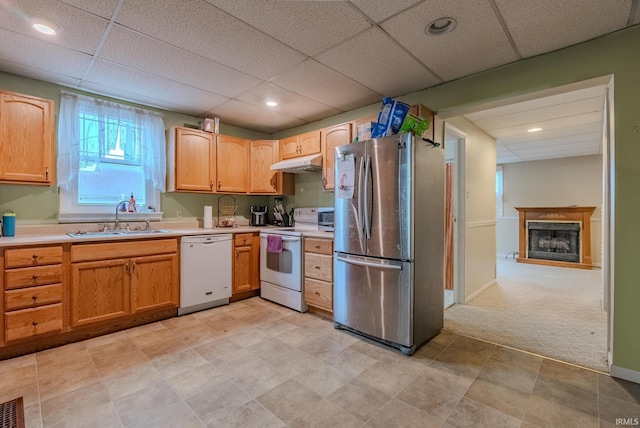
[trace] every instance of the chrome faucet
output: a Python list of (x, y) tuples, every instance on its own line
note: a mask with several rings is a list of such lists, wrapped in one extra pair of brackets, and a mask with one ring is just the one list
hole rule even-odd
[(128, 205), (128, 202), (126, 201), (121, 201), (116, 205), (115, 214), (115, 219), (114, 230), (117, 230), (119, 225), (119, 221), (118, 217), (119, 209), (122, 204)]

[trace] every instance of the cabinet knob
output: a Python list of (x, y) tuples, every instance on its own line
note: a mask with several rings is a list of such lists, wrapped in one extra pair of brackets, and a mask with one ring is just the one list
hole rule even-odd
[(35, 281), (37, 281), (38, 277), (38, 275), (32, 275), (32, 279)]
[(314, 248), (319, 249), (320, 247), (320, 246), (316, 244), (315, 246), (314, 244)]
[(37, 260), (38, 259), (38, 255), (37, 254), (33, 254), (35, 255), (32, 255), (33, 260)]
[(35, 319), (32, 323), (33, 326), (37, 326), (38, 325), (38, 321), (35, 321)]
[(320, 293), (316, 291), (315, 294), (315, 295), (319, 297), (320, 295)]
[(49, 170), (48, 166), (46, 167), (45, 168), (45, 179), (48, 180), (49, 180)]
[(318, 266), (313, 267), (318, 270), (321, 268)]
[(218, 181), (218, 191), (221, 187), (221, 181)]
[(35, 301), (39, 298), (37, 297), (39, 296), (35, 295), (31, 297), (33, 298), (32, 299)]

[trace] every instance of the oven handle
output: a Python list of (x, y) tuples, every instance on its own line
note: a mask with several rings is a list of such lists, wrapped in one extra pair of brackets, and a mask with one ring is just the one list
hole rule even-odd
[[(282, 237), (282, 241), (285, 242), (298, 242), (302, 239), (299, 237)], [(261, 236), (262, 239), (266, 239), (266, 236)]]

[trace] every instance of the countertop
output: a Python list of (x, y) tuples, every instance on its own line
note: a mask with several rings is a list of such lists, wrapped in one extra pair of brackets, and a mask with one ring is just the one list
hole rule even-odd
[[(184, 228), (164, 228), (162, 223), (153, 224), (152, 229), (168, 230), (163, 233), (141, 233), (114, 235), (72, 237), (63, 232), (19, 234), (14, 237), (0, 237), (0, 248), (27, 245), (53, 244), (60, 243), (77, 243), (111, 241), (121, 241), (137, 239), (159, 239), (163, 238), (202, 235), (232, 233), (249, 233), (258, 232), (267, 229), (279, 229), (279, 227), (271, 226), (262, 227), (244, 226), (205, 229), (200, 227)], [(317, 231), (304, 232), (303, 236), (328, 238), (333, 239), (333, 232)], [(82, 227), (77, 227), (71, 231), (83, 230)]]

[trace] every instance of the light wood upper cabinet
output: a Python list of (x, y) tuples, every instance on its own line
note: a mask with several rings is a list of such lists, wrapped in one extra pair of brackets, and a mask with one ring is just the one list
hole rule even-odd
[(250, 142), (251, 150), (250, 148), (249, 193), (274, 194), (278, 194), (278, 190), (281, 184), (282, 173), (270, 170), (271, 165), (278, 161), (278, 140), (258, 140)]
[(53, 101), (30, 96), (7, 92), (0, 92), (0, 182), (45, 185), (52, 185), (54, 172), (54, 114)]
[(308, 155), (321, 152), (320, 131), (313, 131), (302, 134), (285, 138), (280, 140), (282, 159), (286, 159)]
[(323, 190), (334, 190), (335, 148), (344, 145), (351, 144), (352, 126), (350, 123), (346, 123), (323, 129), (321, 132), (321, 138), (323, 157), (323, 166), (322, 170), (323, 176), (322, 180)]
[(248, 188), (248, 162), (250, 141), (239, 138), (221, 135), (217, 135), (217, 157), (218, 161), (217, 168), (217, 192), (242, 193), (246, 193)]
[(249, 194), (272, 194), (276, 195), (287, 194), (293, 194), (295, 183), (293, 174), (273, 171), (269, 167), (279, 161), (279, 140), (255, 140), (250, 142), (250, 148), (249, 189)]
[(216, 176), (216, 151), (214, 135), (209, 133), (190, 128), (172, 127), (167, 133), (167, 160), (168, 164), (167, 173), (167, 191), (210, 192), (215, 192), (214, 183)]

